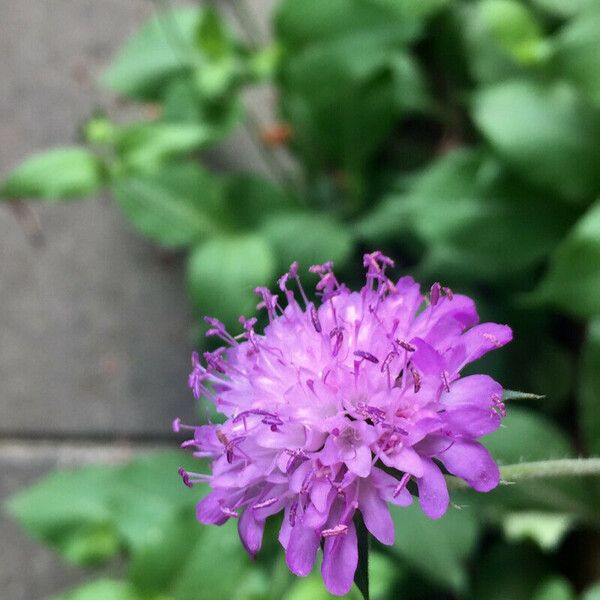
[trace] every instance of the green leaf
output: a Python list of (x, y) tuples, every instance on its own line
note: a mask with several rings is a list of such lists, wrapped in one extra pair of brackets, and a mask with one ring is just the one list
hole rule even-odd
[[(449, 271), (467, 277), (494, 281), (503, 276), (513, 276), (516, 271), (528, 269), (543, 259), (548, 252), (553, 249), (575, 217), (575, 212), (559, 203), (552, 204), (552, 210), (548, 210), (550, 200), (510, 177), (496, 163), (477, 151), (460, 150), (451, 152), (434, 162), (423, 172), (414, 178), (405, 193), (391, 195), (357, 225), (358, 233), (373, 243), (392, 242), (405, 232), (414, 232), (429, 248), (427, 263), (430, 270), (436, 272)], [(544, 220), (538, 219), (541, 213), (547, 215)]]
[(580, 90), (584, 91), (597, 107), (600, 107), (600, 8), (597, 4), (592, 10), (583, 12), (571, 21), (561, 30), (556, 38), (553, 59), (553, 63), (558, 73), (576, 84)]
[(344, 268), (351, 256), (353, 245), (352, 237), (342, 223), (337, 222), (324, 214), (292, 212), (287, 212), (266, 219), (261, 230), (265, 238), (273, 247), (277, 256), (280, 270), (286, 270), (292, 262), (298, 261), (302, 267), (307, 268), (311, 265), (322, 263), (331, 259), (337, 267)]
[(204, 528), (201, 539), (192, 550), (184, 567), (177, 577), (172, 596), (173, 600), (213, 600), (217, 598), (235, 598), (236, 594), (249, 570), (255, 568), (245, 553), (237, 535), (236, 524), (233, 519), (220, 527), (209, 526)]
[(233, 41), (224, 25), (222, 18), (217, 11), (210, 7), (204, 10), (197, 32), (197, 44), (201, 51), (210, 59), (219, 60), (233, 52)]
[(354, 581), (357, 587), (360, 591), (364, 600), (370, 600), (369, 585), (369, 557), (370, 535), (364, 523), (361, 513), (357, 512), (354, 519), (357, 532), (358, 556), (358, 562), (356, 571), (354, 577)]
[(546, 579), (550, 573), (550, 569), (544, 558), (533, 545), (515, 544), (501, 544), (497, 543), (485, 552), (479, 559), (474, 569), (474, 581), (472, 597), (480, 600), (531, 600), (540, 583)]
[(556, 550), (575, 522), (572, 515), (537, 511), (521, 512), (510, 512), (503, 518), (503, 528), (506, 539), (510, 541), (519, 541), (534, 540), (542, 550), (551, 551)]
[(600, 583), (597, 583), (586, 589), (581, 598), (581, 600), (600, 600)]
[(191, 69), (195, 62), (194, 49), (195, 37), (202, 13), (198, 7), (188, 6), (159, 13), (146, 22), (119, 51), (115, 60), (111, 66), (104, 74), (101, 80), (104, 85), (121, 94), (143, 100), (159, 100), (161, 89), (165, 81)]
[(297, 207), (299, 203), (283, 190), (272, 182), (264, 178), (253, 174), (234, 173), (225, 175), (223, 194), (223, 212), (227, 215), (233, 229), (253, 231), (271, 216), (287, 212)]
[(475, 95), (472, 114), (475, 123), (496, 151), (525, 179), (550, 191), (556, 191), (568, 201), (580, 203), (587, 201), (600, 190), (600, 155), (597, 151), (597, 140), (600, 136), (600, 114), (594, 111), (581, 99), (570, 85), (561, 82), (548, 86), (537, 85), (527, 81), (513, 80), (484, 89)]
[(254, 288), (270, 284), (275, 274), (275, 257), (270, 245), (261, 236), (254, 234), (245, 234), (236, 236), (214, 238), (198, 246), (188, 258), (187, 271), (188, 288), (197, 311), (202, 315), (206, 314), (216, 317), (228, 325), (239, 327), (238, 319), (240, 315), (249, 315), (254, 313), (258, 298), (253, 292)]
[(221, 196), (221, 188), (213, 176), (196, 164), (189, 163), (165, 167), (156, 173), (138, 173), (113, 182), (113, 193), (118, 204), (128, 219), (139, 232), (166, 247), (183, 247), (197, 242), (222, 231), (222, 222), (219, 218), (218, 206)]
[[(347, 177), (358, 179), (366, 164), (390, 133), (399, 115), (405, 107), (416, 108), (414, 103), (423, 101), (423, 80), (417, 66), (406, 52), (405, 43), (416, 35), (420, 26), (417, 18), (400, 18), (397, 7), (389, 3), (355, 0), (335, 0), (325, 3), (315, 0), (299, 3), (292, 0), (282, 3), (276, 22), (283, 50), (282, 73), (282, 105), (286, 116), (292, 124), (295, 143), (310, 171), (319, 171), (330, 162), (347, 170)], [(358, 196), (362, 193), (360, 181), (349, 181), (353, 194)]]
[(187, 458), (179, 453), (157, 453), (123, 466), (91, 466), (72, 471), (58, 471), (13, 497), (7, 502), (7, 509), (31, 534), (56, 548), (67, 560), (80, 564), (93, 564), (110, 559), (120, 548), (134, 553), (161, 535), (164, 528), (170, 525), (174, 515), (184, 507), (193, 513), (193, 505), (199, 494), (193, 496), (182, 485), (176, 470)]
[(578, 388), (579, 412), (579, 419), (580, 429), (583, 434), (587, 451), (594, 456), (600, 456), (600, 332), (600, 318), (590, 322), (588, 326), (586, 338), (581, 357), (579, 390)]
[(84, 584), (76, 589), (66, 593), (56, 596), (51, 600), (153, 600), (150, 598), (140, 596), (127, 582), (108, 579), (102, 579), (93, 582)]
[(330, 42), (335, 39), (367, 37), (383, 39), (393, 39), (398, 42), (405, 43), (414, 39), (420, 30), (420, 21), (415, 14), (411, 17), (406, 13), (406, 18), (399, 18), (400, 5), (405, 5), (409, 14), (411, 8), (416, 14), (419, 9), (416, 2), (388, 0), (383, 2), (358, 0), (330, 0), (324, 3), (319, 0), (305, 0), (300, 3), (294, 0), (283, 0), (278, 9), (275, 22), (277, 35), (288, 48), (296, 50), (304, 47), (313, 46), (319, 42)]
[(569, 314), (581, 318), (588, 318), (595, 315), (600, 315), (600, 201), (598, 201), (585, 214), (555, 251), (551, 258), (547, 273), (531, 297), (531, 301), (539, 301), (553, 304)]
[(118, 133), (116, 141), (116, 151), (122, 163), (121, 168), (125, 170), (153, 171), (161, 167), (163, 163), (201, 148), (213, 142), (222, 135), (219, 129), (206, 124), (157, 122), (158, 123), (142, 123), (131, 125), (123, 129)]
[(477, 541), (479, 528), (475, 514), (471, 510), (450, 508), (441, 520), (431, 520), (423, 514), (416, 501), (410, 507), (402, 507), (390, 506), (396, 530), (396, 540), (392, 550), (423, 576), (439, 586), (459, 593), (466, 590), (468, 580), (467, 573), (467, 560), (475, 548)]
[(99, 159), (92, 153), (84, 148), (70, 147), (64, 147), (51, 150), (33, 155), (11, 172), (0, 186), (0, 197), (8, 199), (28, 199), (59, 200), (77, 198), (94, 194), (100, 190), (104, 182), (104, 168)]
[(531, 600), (576, 600), (576, 595), (571, 584), (567, 579), (555, 576), (550, 578), (545, 582), (539, 586)]
[(597, 5), (597, 0), (570, 0), (567, 2), (563, 0), (533, 0), (533, 3), (542, 9), (550, 13), (559, 17), (571, 17), (581, 13), (587, 9)]

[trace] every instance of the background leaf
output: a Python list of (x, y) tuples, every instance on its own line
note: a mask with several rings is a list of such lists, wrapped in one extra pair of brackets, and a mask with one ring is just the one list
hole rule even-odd
[(275, 274), (275, 256), (269, 244), (260, 236), (253, 234), (214, 238), (198, 246), (189, 256), (187, 268), (187, 280), (190, 293), (198, 312), (202, 315), (216, 316), (226, 324), (239, 328), (238, 316), (254, 314), (259, 298), (253, 293), (254, 287), (270, 284)]
[(189, 245), (222, 231), (217, 207), (221, 197), (221, 188), (213, 176), (199, 166), (191, 163), (174, 165), (166, 167), (155, 173), (145, 173), (135, 174), (116, 180), (113, 184), (113, 191), (117, 203), (133, 226), (142, 234), (167, 247), (179, 247)]
[(583, 352), (581, 357), (580, 376), (580, 382), (578, 394), (580, 413), (580, 428), (583, 433), (587, 451), (592, 455), (600, 456), (600, 325), (600, 319), (595, 319), (589, 323)]
[(70, 147), (63, 147), (54, 149), (33, 155), (11, 172), (0, 186), (0, 197), (11, 199), (29, 199), (58, 200), (78, 198), (95, 194), (100, 190), (104, 182), (104, 169), (102, 164), (96, 156), (84, 148)]

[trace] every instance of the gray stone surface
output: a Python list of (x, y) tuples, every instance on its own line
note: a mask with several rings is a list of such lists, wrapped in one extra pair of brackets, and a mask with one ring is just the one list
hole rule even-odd
[[(190, 416), (194, 407), (186, 387), (189, 356), (196, 336), (197, 324), (191, 314), (183, 286), (182, 257), (161, 252), (132, 232), (108, 198), (98, 198), (82, 203), (32, 206), (33, 214), (20, 221), (9, 207), (0, 204), (0, 501), (57, 466), (88, 462), (121, 460), (131, 454), (131, 447), (100, 442), (104, 439), (166, 439), (173, 415)], [(95, 81), (120, 45), (154, 9), (152, 0), (0, 0), (0, 178), (34, 151), (77, 142), (79, 127), (97, 107), (104, 107), (119, 119), (138, 114), (95, 86)], [(0, 515), (0, 598), (8, 600), (41, 600), (90, 577), (91, 573), (64, 565), (54, 553), (29, 539), (14, 523)], [(247, 131), (242, 129), (207, 158), (214, 167), (269, 171)], [(263, 125), (271, 122), (272, 93), (267, 89), (249, 93), (249, 100)], [(249, 0), (249, 11), (257, 20), (261, 38), (269, 35), (265, 23), (274, 0)], [(34, 246), (27, 235), (38, 220), (46, 243)], [(173, 5), (193, 2), (173, 0)]]

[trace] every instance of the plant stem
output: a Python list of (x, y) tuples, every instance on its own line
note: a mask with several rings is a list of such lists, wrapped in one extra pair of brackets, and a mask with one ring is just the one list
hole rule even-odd
[[(563, 459), (543, 461), (527, 462), (500, 467), (501, 479), (500, 483), (505, 485), (533, 479), (544, 479), (558, 477), (600, 476), (600, 458), (582, 458), (578, 459)], [(464, 481), (452, 476), (447, 476), (448, 486), (453, 489), (460, 489), (470, 487)]]
[(368, 569), (369, 547), (369, 533), (364, 523), (361, 513), (357, 511), (354, 518), (354, 523), (356, 528), (358, 545), (358, 563), (354, 578), (356, 584), (363, 596), (364, 600), (369, 600), (369, 578)]

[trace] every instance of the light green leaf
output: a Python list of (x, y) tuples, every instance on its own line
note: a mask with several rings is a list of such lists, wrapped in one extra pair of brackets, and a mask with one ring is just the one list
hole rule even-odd
[(298, 261), (303, 268), (330, 260), (339, 268), (344, 266), (350, 258), (353, 248), (352, 237), (343, 225), (324, 214), (292, 212), (288, 212), (266, 219), (262, 230), (263, 234), (275, 250), (280, 270), (286, 270), (292, 262)]
[(556, 37), (554, 50), (553, 63), (558, 73), (576, 84), (580, 90), (584, 91), (597, 107), (600, 107), (600, 6), (596, 4), (593, 10), (583, 12), (566, 25)]
[(234, 49), (233, 44), (233, 40), (228, 31), (225, 27), (222, 19), (218, 12), (211, 7), (209, 7), (204, 11), (197, 30), (197, 43), (202, 53), (210, 59), (218, 60), (232, 53)]
[(100, 160), (92, 153), (84, 148), (70, 147), (63, 147), (36, 154), (28, 158), (8, 175), (4, 182), (0, 183), (0, 198), (11, 199), (28, 199), (61, 200), (84, 197), (94, 194), (100, 190), (104, 182), (104, 169)]
[(154, 123), (142, 123), (131, 125), (123, 129), (118, 133), (116, 141), (116, 151), (122, 163), (121, 168), (126, 170), (147, 171), (151, 172), (161, 167), (163, 163), (201, 148), (215, 141), (222, 133), (218, 128), (202, 123), (183, 123), (158, 122)]
[(580, 380), (578, 392), (579, 408), (579, 421), (581, 430), (583, 434), (587, 450), (591, 455), (600, 456), (600, 318), (589, 322), (586, 338), (581, 357), (580, 374)]
[(563, 578), (557, 576), (553, 576), (539, 586), (532, 598), (532, 600), (576, 600), (576, 595), (569, 581)]
[(600, 314), (600, 201), (598, 201), (585, 214), (555, 251), (551, 258), (547, 273), (530, 299), (556, 305), (565, 312), (576, 317), (585, 318)]
[(271, 284), (275, 274), (275, 257), (270, 245), (261, 236), (254, 234), (214, 238), (198, 246), (188, 258), (187, 273), (188, 288), (197, 311), (202, 315), (206, 314), (218, 318), (227, 325), (240, 327), (238, 321), (240, 315), (248, 316), (254, 313), (259, 299), (253, 292), (254, 288)]
[(165, 167), (156, 173), (141, 173), (118, 179), (113, 184), (113, 190), (117, 203), (133, 226), (142, 234), (167, 247), (180, 247), (189, 245), (222, 231), (222, 222), (219, 218), (218, 207), (221, 196), (221, 189), (214, 177), (198, 165), (189, 163)]
[(127, 582), (108, 579), (103, 579), (87, 583), (69, 592), (56, 596), (51, 600), (153, 600), (152, 597), (140, 596)]
[(192, 512), (194, 499), (182, 485), (176, 470), (187, 458), (179, 453), (157, 453), (123, 466), (90, 466), (71, 471), (58, 471), (13, 497), (7, 502), (7, 509), (32, 535), (55, 547), (66, 559), (79, 564), (94, 564), (112, 557), (120, 549), (135, 550), (141, 547), (172, 519), (172, 515), (186, 506)]
[(564, 0), (533, 0), (533, 3), (549, 13), (563, 18), (572, 17), (581, 13), (587, 9), (597, 5), (597, 0), (569, 0), (568, 2)]
[(581, 598), (581, 600), (600, 600), (600, 583), (597, 583), (592, 586), (586, 589)]
[(188, 6), (159, 13), (146, 22), (119, 51), (115, 60), (111, 66), (104, 74), (101, 80), (104, 85), (121, 94), (144, 100), (155, 100), (159, 98), (161, 88), (166, 80), (190, 70), (195, 62), (194, 49), (195, 37), (202, 13), (198, 7)]
[(542, 550), (549, 551), (555, 550), (560, 544), (575, 522), (572, 515), (556, 513), (534, 511), (522, 512), (510, 512), (503, 518), (503, 527), (505, 536), (508, 541), (517, 542), (531, 539), (537, 543)]
[(592, 110), (577, 94), (571, 86), (563, 82), (548, 86), (541, 86), (527, 81), (513, 80), (489, 87), (477, 93), (474, 99), (472, 115), (476, 124), (495, 150), (525, 179), (550, 191), (556, 191), (567, 200), (576, 203), (585, 203), (600, 190), (600, 155), (597, 150), (597, 141), (600, 136), (600, 114)]
[(396, 530), (396, 539), (392, 551), (402, 557), (407, 564), (418, 571), (429, 580), (440, 586), (458, 593), (466, 589), (468, 580), (466, 562), (476, 546), (479, 529), (475, 513), (467, 508), (462, 509), (450, 508), (441, 520), (431, 520), (423, 514), (416, 501), (410, 507), (390, 506)]

